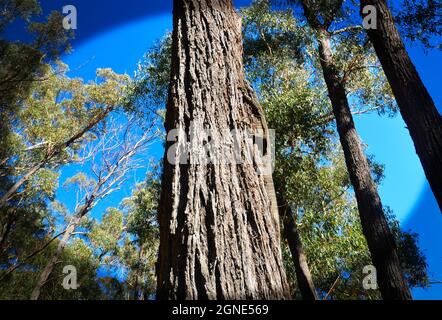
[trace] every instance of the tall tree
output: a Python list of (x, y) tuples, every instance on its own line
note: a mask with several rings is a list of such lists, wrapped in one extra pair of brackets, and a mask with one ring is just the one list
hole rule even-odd
[(38, 300), (40, 296), (42, 288), (52, 273), (56, 264), (62, 255), (69, 241), (85, 216), (102, 200), (120, 188), (122, 183), (128, 178), (130, 173), (140, 168), (140, 160), (135, 158), (139, 153), (146, 148), (148, 143), (153, 139), (152, 132), (146, 131), (140, 138), (129, 132), (133, 130), (130, 119), (126, 128), (122, 129), (123, 126), (113, 126), (105, 132), (98, 143), (90, 152), (93, 154), (92, 159), (91, 170), (93, 173), (93, 178), (88, 178), (84, 173), (80, 173), (67, 181), (70, 183), (79, 185), (79, 194), (77, 198), (82, 200), (76, 205), (75, 211), (65, 229), (56, 250), (43, 269), (31, 295), (31, 300)]
[[(368, 5), (376, 7), (376, 27), (367, 29), (367, 33), (375, 49), (394, 94), (401, 113), (409, 131), (426, 176), (440, 208), (442, 211), (442, 118), (410, 58), (405, 47), (390, 11), (385, 0), (360, 0), (361, 13), (365, 18), (364, 9)], [(438, 5), (433, 2), (433, 6)]]
[(373, 263), (377, 270), (379, 287), (384, 299), (392, 300), (412, 298), (407, 284), (402, 273), (398, 256), (396, 244), (387, 222), (382, 204), (377, 190), (377, 186), (371, 175), (369, 163), (363, 151), (360, 139), (355, 127), (347, 96), (346, 88), (339, 67), (334, 59), (331, 37), (329, 29), (335, 17), (342, 7), (343, 0), (330, 1), (324, 8), (322, 1), (301, 0), (305, 16), (310, 26), (317, 33), (318, 51), (324, 79), (326, 83), (336, 122), (339, 136), (344, 154), (349, 175), (356, 197), (363, 230), (369, 247)]
[[(165, 125), (167, 133), (176, 128), (183, 130), (184, 134), (176, 136), (178, 148), (173, 151), (174, 159), (180, 159), (188, 154), (191, 161), (180, 163), (168, 161), (167, 153), (173, 145), (171, 141), (167, 141), (159, 214), (160, 240), (157, 299), (272, 299), (289, 298), (288, 285), (283, 265), (279, 240), (279, 227), (275, 197), (270, 175), (258, 175), (263, 168), (253, 161), (238, 164), (233, 146), (227, 146), (218, 162), (199, 164), (195, 161), (204, 143), (210, 142), (204, 136), (204, 129), (208, 127), (212, 132), (210, 144), (215, 148), (207, 150), (206, 156), (216, 158), (216, 153), (229, 139), (231, 129), (267, 132), (267, 128), (262, 109), (245, 79), (242, 60), (242, 45), (241, 22), (230, 0), (174, 0), (172, 62), (171, 80)], [(238, 143), (243, 157), (248, 147), (247, 139), (240, 137)], [(191, 133), (191, 142), (186, 141)]]

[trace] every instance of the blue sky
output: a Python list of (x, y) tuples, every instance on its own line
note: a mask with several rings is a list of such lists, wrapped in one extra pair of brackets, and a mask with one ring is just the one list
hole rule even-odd
[[(72, 54), (64, 58), (72, 70), (71, 75), (90, 79), (94, 79), (96, 68), (111, 67), (117, 72), (132, 74), (137, 63), (148, 48), (168, 30), (172, 29), (172, 1), (137, 0), (115, 1), (100, 1), (72, 0), (69, 4), (76, 5), (78, 12), (78, 28)], [(421, 247), (427, 255), (431, 279), (442, 281), (442, 231), (442, 217), (426, 180), (407, 130), (400, 116), (394, 118), (380, 117), (375, 114), (356, 117), (356, 125), (362, 139), (368, 146), (368, 153), (375, 155), (376, 160), (385, 165), (386, 178), (380, 187), (380, 194), (385, 205), (390, 206), (405, 228), (419, 233)], [(440, 111), (442, 106), (441, 78), (442, 72), (442, 53), (434, 51), (424, 54), (422, 49), (418, 46), (409, 48), (412, 59)], [(442, 299), (442, 285), (435, 285), (426, 290), (414, 290), (413, 294), (416, 299)], [(109, 198), (94, 211), (97, 216), (105, 207), (117, 205), (121, 198), (130, 194), (130, 189), (125, 189)], [(58, 0), (46, 2), (45, 10), (60, 10), (66, 2)], [(71, 196), (68, 192), (60, 190), (59, 195), (68, 201)], [(71, 175), (73, 170), (64, 170), (63, 179)], [(245, 5), (249, 0), (235, 1), (236, 5)], [(157, 156), (162, 151), (155, 150)], [(140, 182), (143, 177), (137, 177)]]

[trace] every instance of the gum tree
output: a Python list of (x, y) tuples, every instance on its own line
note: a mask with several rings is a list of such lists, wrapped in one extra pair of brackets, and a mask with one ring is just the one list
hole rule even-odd
[(347, 75), (336, 60), (333, 46), (334, 42), (332, 39), (334, 34), (341, 34), (341, 31), (332, 31), (331, 26), (343, 10), (343, 0), (329, 1), (320, 1), (302, 0), (300, 3), (304, 12), (304, 16), (315, 35), (317, 45), (316, 49), (335, 119), (338, 133), (344, 155), (349, 176), (356, 198), (363, 231), (367, 241), (373, 263), (377, 270), (380, 290), (384, 299), (412, 299), (411, 294), (401, 269), (396, 243), (388, 224), (382, 203), (377, 190), (377, 186), (371, 174), (369, 161), (364, 153), (360, 139), (355, 127), (349, 101), (347, 95)]
[[(409, 56), (395, 23), (393, 16), (389, 9), (385, 0), (360, 0), (361, 13), (364, 18), (364, 8), (368, 6), (374, 7), (377, 19), (375, 28), (368, 28), (367, 33), (375, 49), (394, 94), (402, 116), (406, 124), (423, 167), (426, 176), (440, 208), (442, 208), (442, 118)], [(440, 13), (442, 6), (435, 1), (429, 1), (428, 8)], [(420, 26), (423, 21), (409, 21), (409, 23), (416, 23)], [(424, 20), (427, 19), (427, 15), (422, 15)], [(426, 32), (420, 29), (419, 33)]]
[[(212, 129), (211, 144), (214, 148), (208, 150), (206, 156), (214, 158), (218, 149), (229, 139), (227, 133), (234, 129), (241, 131), (264, 132), (264, 140), (268, 140), (267, 127), (262, 109), (245, 78), (242, 60), (242, 45), (241, 22), (230, 0), (174, 0), (172, 63), (165, 127), (167, 132), (177, 128), (185, 132), (176, 138), (176, 142), (167, 141), (159, 214), (160, 239), (157, 298), (162, 299), (276, 299), (289, 298), (289, 292), (281, 254), (277, 206), (271, 175), (258, 174), (263, 168), (253, 161), (238, 164), (233, 145), (225, 149), (219, 162), (199, 164), (195, 160), (201, 149), (209, 141), (203, 135), (205, 128)], [(185, 156), (185, 149), (189, 146), (190, 161), (183, 163), (167, 160), (168, 149), (175, 143), (179, 146), (172, 152), (175, 160)], [(245, 138), (240, 137), (238, 143), (242, 157), (250, 146)], [(187, 135), (194, 138), (187, 143)]]

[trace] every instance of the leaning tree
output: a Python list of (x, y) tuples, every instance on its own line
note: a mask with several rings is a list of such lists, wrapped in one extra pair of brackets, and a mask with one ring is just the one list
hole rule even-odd
[(367, 6), (373, 6), (376, 10), (376, 27), (367, 29), (367, 33), (375, 49), (392, 89), (402, 116), (406, 124), (423, 167), (426, 176), (440, 208), (442, 211), (442, 117), (429, 93), (420, 77), (407, 52), (392, 15), (385, 0), (360, 0), (361, 14), (365, 17), (364, 11)]

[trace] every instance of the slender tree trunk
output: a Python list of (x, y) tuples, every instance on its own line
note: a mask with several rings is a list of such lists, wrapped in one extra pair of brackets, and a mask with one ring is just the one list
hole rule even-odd
[(295, 267), (295, 271), (298, 285), (303, 300), (317, 300), (318, 298), (317, 294), (311, 274), (307, 261), (303, 246), (292, 209), (286, 201), (281, 209), (282, 211), (281, 217), (282, 217), (284, 225), (283, 233), (288, 243), (292, 257), (292, 260)]
[(144, 250), (142, 245), (140, 245), (140, 249), (138, 257), (139, 265), (136, 272), (135, 279), (134, 293), (133, 300), (143, 300), (144, 294), (144, 270), (140, 270), (140, 265), (144, 258)]
[[(267, 129), (262, 111), (245, 79), (242, 60), (242, 45), (241, 22), (232, 5), (231, 0), (175, 0), (171, 83), (165, 125), (167, 131), (177, 128), (184, 130), (186, 134), (178, 136), (172, 150), (172, 142), (167, 142), (159, 213), (160, 231), (160, 247), (157, 268), (157, 299), (273, 299), (290, 298), (279, 242), (279, 228), (273, 186), (269, 187), (267, 183), (271, 178), (259, 174), (260, 166), (251, 160), (238, 165), (234, 147), (226, 144), (230, 136), (229, 131), (233, 129), (254, 131)], [(200, 163), (195, 159), (208, 140), (203, 134), (205, 128), (211, 128), (210, 146), (206, 154), (219, 160), (208, 164)], [(237, 143), (244, 157), (250, 146), (245, 138), (241, 137)], [(171, 152), (176, 159), (188, 155), (190, 160), (180, 164), (166, 159)], [(216, 154), (223, 146), (222, 157)], [(186, 143), (189, 134), (191, 141)]]
[(31, 177), (45, 164), (41, 162), (33, 167), (21, 178), (15, 183), (9, 189), (0, 199), (0, 207), (4, 206), (23, 184), (31, 178)]
[(377, 10), (377, 28), (367, 30), (368, 35), (375, 49), (391, 87), (403, 118), (408, 128), (425, 173), (440, 208), (442, 211), (442, 118), (421, 79), (406, 50), (395, 24), (393, 17), (384, 0), (361, 0), (361, 9), (368, 5), (374, 5)]
[(395, 241), (387, 223), (380, 198), (378, 194), (377, 187), (372, 177), (368, 161), (362, 149), (360, 140), (354, 124), (345, 89), (334, 61), (330, 41), (330, 34), (324, 30), (319, 30), (319, 53), (325, 81), (327, 86), (337, 125), (337, 129), (343, 150), (350, 178), (356, 197), (364, 234), (367, 241), (373, 263), (377, 270), (378, 276), (378, 284), (383, 298), (387, 300), (399, 300), (412, 298), (407, 284), (401, 270)]
[(58, 244), (56, 251), (52, 257), (49, 260), (44, 269), (40, 275), (39, 279), (36, 284), (31, 295), (31, 300), (38, 300), (40, 297), (42, 288), (48, 280), (55, 266), (59, 260), (69, 240), (77, 227), (81, 221), (82, 215), (76, 215), (70, 222), (62, 238)]
[[(2, 227), (2, 231), (0, 235), (0, 252), (4, 250), (5, 249), (4, 247), (6, 243), (8, 237), (11, 231), (13, 225), (15, 221), (15, 217), (11, 216), (8, 209), (8, 213), (9, 215), (7, 218), (6, 224)], [(15, 210), (11, 209), (9, 210), (13, 211)]]

